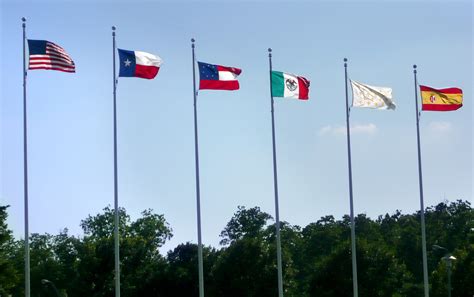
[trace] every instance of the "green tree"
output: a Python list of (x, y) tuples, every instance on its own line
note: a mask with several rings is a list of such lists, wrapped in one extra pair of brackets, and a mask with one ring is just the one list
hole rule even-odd
[(242, 206), (238, 206), (238, 210), (227, 224), (223, 231), (221, 232), (220, 237), (224, 238), (220, 242), (221, 245), (227, 245), (245, 236), (250, 237), (261, 236), (263, 228), (264, 228), (268, 221), (272, 219), (270, 215), (266, 213), (261, 211), (259, 207), (255, 207), (248, 209)]
[(165, 257), (161, 256), (158, 249), (172, 236), (171, 229), (162, 215), (153, 214), (151, 210), (146, 210), (142, 212), (142, 217), (131, 223), (126, 227), (121, 243), (121, 254), (123, 282), (123, 292), (124, 296), (141, 296), (149, 294), (157, 296), (160, 291), (161, 277), (162, 272), (166, 269), (166, 262)]
[[(300, 227), (289, 224), (288, 222), (282, 221), (280, 225), (281, 245), (282, 253), (283, 287), (285, 296), (301, 296), (302, 292), (300, 290), (299, 281), (300, 269), (297, 265), (299, 257), (300, 257), (303, 244), (303, 241)], [(265, 239), (269, 246), (269, 252), (275, 268), (274, 273), (275, 280), (277, 277), (277, 264), (276, 229), (276, 224), (271, 224), (265, 231)]]
[(19, 274), (14, 264), (13, 258), (14, 248), (14, 242), (11, 230), (9, 230), (6, 221), (8, 215), (7, 212), (7, 208), (10, 206), (0, 206), (0, 296), (6, 296), (12, 293), (13, 288), (16, 286), (20, 279)]
[(240, 205), (237, 211), (227, 224), (221, 234), (222, 239), (221, 244), (224, 245), (230, 244), (227, 248), (223, 248), (213, 270), (213, 274), (216, 284), (216, 296), (258, 296), (262, 297), (267, 296), (275, 296), (277, 292), (276, 253), (272, 246), (274, 240), (270, 238), (274, 233), (266, 231), (267, 222), (272, 219), (270, 215), (261, 211), (259, 207), (255, 207), (248, 209)]
[(474, 292), (474, 242), (470, 241), (472, 242), (467, 248), (460, 250), (455, 250), (454, 253), (458, 259), (453, 263), (452, 282), (452, 297), (461, 296), (472, 296)]
[(435, 297), (447, 296), (447, 268), (446, 261), (442, 258), (447, 255), (451, 254), (457, 259), (452, 261), (452, 296), (471, 296), (474, 291), (474, 285), (472, 281), (474, 278), (474, 213), (469, 202), (459, 200), (449, 204), (441, 203), (434, 207), (429, 208), (427, 225), (430, 229), (430, 245), (431, 243), (444, 247), (430, 250), (429, 255), (430, 264), (433, 269), (431, 274), (432, 294)]
[[(361, 296), (383, 297), (389, 296), (394, 297), (411, 296), (415, 293), (412, 286), (413, 280), (412, 276), (403, 264), (398, 261), (390, 250), (386, 246), (381, 243), (370, 243), (364, 239), (357, 241), (357, 256), (358, 282), (359, 292)], [(348, 297), (352, 296), (353, 289), (352, 284), (352, 261), (350, 245), (350, 240), (346, 240), (333, 250), (331, 254), (323, 259), (315, 268), (310, 287), (310, 296), (314, 296), (331, 297), (335, 296)]]
[[(220, 235), (224, 238), (220, 244), (231, 244), (223, 249), (220, 255), (213, 274), (216, 280), (217, 296), (274, 296), (278, 293), (277, 288), (277, 273), (275, 224), (267, 225), (268, 221), (272, 219), (270, 215), (255, 207), (248, 209), (240, 206)], [(297, 296), (296, 266), (292, 263), (294, 255), (298, 253), (300, 242), (300, 228), (289, 224), (282, 221), (280, 227), (282, 242), (282, 259), (285, 296)]]
[[(31, 265), (32, 293), (47, 296), (52, 292), (41, 284), (41, 279), (45, 278), (54, 282), (59, 290), (71, 297), (87, 296), (96, 297), (114, 296), (114, 239), (113, 235), (114, 225), (114, 211), (107, 207), (103, 213), (88, 217), (81, 223), (85, 236), (80, 239), (68, 235), (66, 229), (56, 236), (31, 234)], [(158, 292), (157, 286), (160, 272), (166, 270), (166, 261), (159, 253), (158, 249), (171, 237), (171, 230), (162, 215), (153, 214), (151, 210), (143, 211), (141, 217), (132, 222), (124, 209), (120, 209), (120, 245), (121, 273), (121, 292), (123, 296), (137, 296), (152, 292)]]
[(268, 242), (259, 237), (247, 237), (234, 241), (229, 247), (223, 250), (214, 268), (213, 275), (215, 279), (217, 291), (215, 296), (241, 297), (239, 296), (258, 297), (274, 296), (278, 295), (277, 286), (276, 255)]
[[(166, 275), (166, 283), (165, 288), (166, 292), (161, 296), (174, 297), (186, 296), (195, 297), (199, 296), (198, 271), (198, 248), (197, 244), (189, 243), (181, 244), (167, 254), (168, 268)], [(215, 286), (214, 277), (212, 273), (212, 267), (214, 267), (219, 253), (215, 249), (208, 247), (203, 247), (203, 261), (204, 285), (206, 296), (215, 296)]]
[[(54, 296), (52, 289), (41, 284), (43, 278), (53, 281), (60, 291), (70, 297), (114, 297), (114, 211), (106, 207), (103, 212), (87, 218), (80, 223), (85, 233), (83, 237), (70, 236), (66, 228), (57, 235), (43, 234), (31, 234), (30, 241), (32, 297)], [(240, 206), (221, 233), (221, 249), (203, 247), (205, 294), (210, 297), (230, 296), (273, 297), (277, 295), (276, 232), (271, 216), (256, 207), (248, 209)], [(137, 220), (131, 220), (124, 209), (120, 209), (120, 247), (122, 296), (198, 297), (197, 244), (188, 243), (179, 245), (163, 257), (158, 250), (173, 234), (164, 217), (146, 209)], [(422, 295), (423, 283), (421, 254), (420, 213), (404, 214), (398, 210), (392, 215), (379, 216), (375, 221), (363, 214), (356, 216), (357, 256), (360, 296), (416, 297)], [(302, 228), (281, 221), (281, 230), (284, 289), (286, 297), (336, 297), (352, 296), (352, 270), (350, 240), (350, 220), (347, 215), (338, 220), (331, 216), (326, 216)], [(431, 294), (436, 297), (446, 296), (446, 264), (440, 260), (448, 250), (456, 257), (452, 269), (452, 297), (472, 296), (474, 273), (474, 213), (469, 202), (460, 200), (450, 203), (441, 203), (425, 210)], [(18, 297), (24, 294), (24, 240), (14, 240), (6, 224), (6, 207), (0, 207), (0, 295), (11, 294)], [(446, 247), (441, 253), (430, 248), (435, 244)]]
[(304, 227), (301, 233), (302, 235), (302, 246), (298, 256), (295, 258), (296, 264), (300, 269), (298, 277), (301, 296), (309, 296), (312, 279), (316, 270), (323, 265), (322, 262), (330, 256), (332, 252), (346, 240), (350, 233), (349, 225), (343, 221), (336, 221), (332, 215), (323, 217), (315, 223), (311, 223)]

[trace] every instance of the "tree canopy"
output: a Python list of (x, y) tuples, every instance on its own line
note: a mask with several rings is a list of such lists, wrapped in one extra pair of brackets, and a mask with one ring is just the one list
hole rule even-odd
[[(113, 210), (106, 206), (101, 213), (90, 215), (80, 223), (85, 235), (80, 237), (70, 236), (66, 228), (58, 234), (31, 234), (30, 239), (32, 297), (55, 296), (54, 290), (40, 282), (43, 278), (53, 282), (64, 297), (114, 297), (114, 265)], [(254, 297), (277, 296), (277, 280), (275, 226), (272, 216), (257, 207), (249, 208), (240, 205), (221, 233), (221, 247), (204, 246), (205, 296)], [(132, 220), (122, 207), (120, 215), (121, 296), (154, 296), (167, 297), (198, 296), (197, 245), (189, 242), (178, 245), (163, 256), (158, 249), (172, 237), (172, 230), (164, 216), (145, 209), (137, 220)], [(397, 210), (392, 214), (384, 214), (373, 220), (362, 213), (356, 217), (357, 257), (360, 295), (374, 297), (417, 297), (423, 294), (421, 246), (420, 213), (404, 214)], [(281, 222), (282, 249), (285, 297), (352, 297), (351, 251), (350, 246), (350, 219), (346, 215), (339, 220), (329, 215), (303, 227)], [(426, 223), (429, 273), (432, 297), (445, 296), (447, 292), (447, 265), (442, 259), (449, 252), (457, 258), (452, 267), (452, 296), (465, 297), (474, 295), (474, 213), (469, 201), (448, 202), (426, 208)], [(22, 240), (15, 240), (6, 223), (8, 206), (0, 206), (0, 296), (22, 296), (24, 288), (24, 249)], [(431, 249), (434, 244), (444, 249)]]

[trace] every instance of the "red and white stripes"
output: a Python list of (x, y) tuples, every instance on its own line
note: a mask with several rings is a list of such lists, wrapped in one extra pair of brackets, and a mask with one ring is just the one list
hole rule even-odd
[(75, 73), (75, 65), (73, 61), (70, 56), (66, 53), (64, 49), (57, 45), (51, 42), (46, 42), (46, 54), (30, 54), (29, 65), (30, 70), (44, 69), (51, 70), (56, 70), (66, 72)]

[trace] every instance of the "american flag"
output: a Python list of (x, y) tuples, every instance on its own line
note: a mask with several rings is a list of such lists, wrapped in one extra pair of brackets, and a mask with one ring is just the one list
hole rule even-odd
[(29, 54), (29, 69), (32, 70), (43, 69), (50, 70), (54, 70), (73, 73), (75, 72), (75, 65), (73, 61), (63, 48), (55, 44), (55, 43), (43, 40), (28, 40)]

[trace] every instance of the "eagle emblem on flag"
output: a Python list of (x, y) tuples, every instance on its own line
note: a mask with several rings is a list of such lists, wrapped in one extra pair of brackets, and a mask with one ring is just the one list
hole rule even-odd
[(286, 80), (285, 84), (287, 88), (291, 91), (295, 91), (296, 90), (298, 86), (296, 81), (293, 79), (290, 78)]

